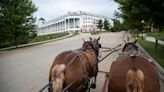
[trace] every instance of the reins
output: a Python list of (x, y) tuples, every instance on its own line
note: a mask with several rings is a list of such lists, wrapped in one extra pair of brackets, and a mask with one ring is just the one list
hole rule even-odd
[[(109, 79), (109, 72), (105, 72), (106, 76), (106, 79), (105, 79), (103, 87), (101, 92), (107, 92), (108, 91)], [(135, 57), (135, 53), (128, 52), (128, 54), (130, 57)], [(123, 48), (124, 50), (129, 44), (133, 44), (132, 43), (128, 43), (128, 45), (126, 44)], [(133, 45), (136, 49), (137, 47), (138, 46)], [(127, 52), (123, 52), (123, 51), (122, 49), (122, 53), (127, 53)], [(116, 68), (115, 67), (115, 69), (116, 69)]]
[[(63, 72), (65, 71), (61, 71), (57, 76), (46, 85), (41, 89), (38, 91), (41, 92), (52, 84), (53, 81)], [(77, 54), (77, 55), (73, 57), (71, 61), (67, 64), (65, 69), (64, 70), (71, 64), (72, 64), (75, 59), (81, 55), (79, 54)]]
[[(50, 86), (55, 79), (63, 72), (64, 72), (66, 68), (74, 62), (72, 61), (76, 61), (74, 60), (79, 57), (80, 60), (82, 60), (81, 53), (77, 53), (79, 52), (74, 51), (77, 55), (73, 57), (69, 63), (67, 64), (65, 69), (64, 70), (64, 71), (62, 71), (52, 80), (46, 85), (41, 89), (40, 88), (39, 92), (45, 91), (43, 90)], [(73, 82), (74, 84), (77, 80), (78, 82), (78, 79), (71, 82), (71, 83), (64, 88), (61, 92), (65, 92), (69, 87), (73, 85)], [(84, 74), (86, 73), (85, 71)]]
[(100, 62), (104, 60), (106, 58), (111, 54), (114, 52), (115, 52), (122, 49), (123, 48), (117, 49), (115, 49), (121, 46), (121, 44), (119, 44), (119, 45), (113, 48), (103, 47), (101, 48), (105, 49), (109, 49), (110, 50), (101, 51), (104, 52), (112, 51), (109, 53), (100, 60), (98, 61)]
[[(50, 86), (55, 79), (63, 72), (64, 72), (67, 67), (73, 63), (77, 57), (82, 58), (81, 55), (81, 53), (77, 53), (74, 51), (77, 55), (73, 57), (69, 63), (67, 64), (65, 69), (64, 70), (64, 71), (62, 71), (52, 80), (41, 89), (38, 91), (40, 92), (44, 91), (47, 87), (51, 87)], [(111, 51), (110, 53), (105, 56), (100, 60), (97, 60), (99, 61), (95, 64), (94, 64), (92, 68), (96, 66), (96, 64), (97, 66), (99, 62), (100, 63), (102, 61), (114, 52), (115, 52), (121, 49), (122, 48), (118, 49), (115, 49), (121, 46), (121, 44), (119, 44), (119, 45), (113, 48), (103, 47), (101, 48), (104, 49), (110, 49), (102, 52), (106, 52)], [(65, 92), (68, 88), (72, 86), (73, 84), (74, 83), (80, 79), (76, 79), (78, 80), (75, 80), (65, 87), (61, 92)], [(89, 77), (86, 82), (87, 82), (91, 79)], [(88, 48), (85, 50), (90, 49), (95, 50), (92, 48)], [(82, 73), (84, 74), (88, 72), (87, 70), (86, 72)], [(112, 50), (113, 49), (115, 50)], [(81, 60), (81, 59), (80, 58), (80, 60)]]

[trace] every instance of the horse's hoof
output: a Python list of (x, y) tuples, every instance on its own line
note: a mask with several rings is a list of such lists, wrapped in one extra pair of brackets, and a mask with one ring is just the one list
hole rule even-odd
[(48, 92), (51, 92), (51, 88), (48, 88)]
[(91, 88), (95, 89), (96, 88), (96, 84), (91, 84)]

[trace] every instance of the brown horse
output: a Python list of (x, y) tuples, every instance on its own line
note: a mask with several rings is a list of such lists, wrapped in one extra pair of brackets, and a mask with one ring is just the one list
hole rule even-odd
[(137, 54), (138, 48), (136, 45), (136, 39), (134, 42), (130, 42), (125, 44), (122, 50), (122, 54), (118, 57), (116, 61), (112, 63), (112, 65), (109, 74), (108, 73), (109, 77), (108, 92), (159, 92), (159, 78), (158, 73), (155, 66), (151, 63), (150, 64), (149, 60), (141, 56), (138, 56)]
[(57, 56), (56, 57), (51, 67), (49, 75), (49, 82), (52, 82), (49, 88), (49, 92), (61, 92), (62, 89), (66, 87), (70, 86), (67, 90), (67, 91), (72, 92), (85, 92), (87, 89), (91, 78), (93, 79), (92, 88), (96, 87), (96, 78), (98, 70), (97, 62), (98, 60), (99, 47), (101, 47), (98, 41), (99, 41), (100, 37), (97, 39), (92, 40), (90, 37), (90, 41), (86, 41), (80, 49), (73, 51), (66, 51), (61, 53)]

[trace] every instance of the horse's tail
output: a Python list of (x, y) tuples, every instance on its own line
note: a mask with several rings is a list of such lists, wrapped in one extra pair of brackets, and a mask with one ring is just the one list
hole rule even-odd
[(63, 88), (63, 84), (65, 79), (64, 72), (63, 72), (66, 67), (64, 64), (59, 64), (61, 65), (58, 64), (54, 66), (51, 71), (51, 80), (53, 80), (52, 83), (52, 89), (53, 91), (51, 92), (61, 92), (62, 88)]
[(144, 72), (143, 74), (142, 70), (138, 69), (133, 70), (135, 69), (130, 69), (127, 73), (127, 92), (143, 92), (144, 86)]

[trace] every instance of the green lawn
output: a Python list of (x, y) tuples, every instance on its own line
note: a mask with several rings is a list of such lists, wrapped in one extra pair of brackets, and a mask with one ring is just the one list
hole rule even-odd
[(155, 31), (156, 32), (152, 32), (146, 33), (146, 35), (156, 37), (161, 40), (164, 41), (164, 31), (161, 32)]
[(134, 32), (130, 34), (134, 37), (137, 37), (138, 39), (138, 43), (152, 56), (164, 69), (164, 46), (160, 45), (158, 45), (158, 47), (159, 48), (155, 49), (155, 44), (153, 42), (145, 41), (147, 40), (142, 40), (140, 36), (139, 38), (136, 33), (135, 34)]

